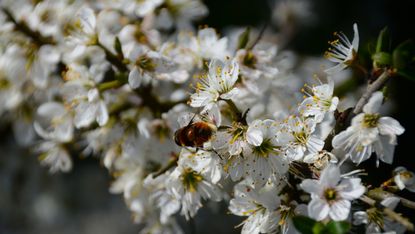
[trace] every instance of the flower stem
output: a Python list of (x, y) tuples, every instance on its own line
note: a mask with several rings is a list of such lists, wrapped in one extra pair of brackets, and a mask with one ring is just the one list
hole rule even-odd
[(226, 102), (231, 109), (231, 110), (235, 117), (237, 121), (245, 125), (247, 125), (246, 118), (246, 114), (242, 114), (242, 113), (237, 107), (235, 103), (230, 99), (220, 99)]
[(109, 62), (115, 66), (120, 72), (125, 72), (129, 71), (128, 67), (126, 66), (122, 60), (118, 56), (113, 53), (103, 45), (98, 40), (96, 44), (99, 47), (105, 52), (106, 58)]
[(373, 93), (378, 90), (382, 88), (387, 81), (389, 80), (390, 76), (388, 72), (388, 71), (385, 70), (372, 84), (369, 84), (365, 92), (359, 100), (355, 107), (353, 111), (354, 114), (358, 114), (362, 111), (363, 107), (367, 102)]
[(169, 170), (177, 165), (177, 162), (179, 158), (177, 154), (171, 154), (173, 155), (171, 159), (170, 159), (168, 163), (165, 167), (160, 169), (159, 171), (154, 174), (154, 178), (159, 176), (163, 174)]
[(117, 88), (121, 86), (123, 84), (118, 80), (112, 80), (114, 81), (110, 81), (98, 84), (98, 87), (97, 87), (100, 92), (110, 89)]

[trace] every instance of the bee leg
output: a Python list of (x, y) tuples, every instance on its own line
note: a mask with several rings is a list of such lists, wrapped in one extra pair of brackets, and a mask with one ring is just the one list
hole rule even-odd
[(211, 151), (212, 151), (217, 155), (218, 155), (221, 160), (223, 160), (223, 156), (216, 151), (217, 150), (211, 149)]

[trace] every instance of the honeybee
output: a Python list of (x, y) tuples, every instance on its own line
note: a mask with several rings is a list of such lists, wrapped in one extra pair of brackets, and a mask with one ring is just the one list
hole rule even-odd
[(203, 147), (204, 143), (212, 139), (215, 134), (217, 130), (216, 123), (217, 122), (214, 116), (206, 116), (198, 117), (195, 113), (188, 123), (188, 124), (182, 127), (176, 131), (174, 135), (174, 139), (177, 145), (181, 146), (194, 147), (199, 148)]

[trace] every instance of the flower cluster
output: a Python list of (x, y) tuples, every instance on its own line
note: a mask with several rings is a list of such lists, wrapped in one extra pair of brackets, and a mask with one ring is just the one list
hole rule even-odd
[[(77, 0), (7, 1), (0, 2), (0, 116), (12, 125), (17, 140), (24, 146), (32, 146), (42, 165), (48, 166), (52, 173), (70, 171), (73, 166), (72, 156), (97, 156), (114, 177), (109, 192), (122, 194), (137, 223), (143, 224), (143, 233), (181, 233), (175, 214), (180, 213), (188, 220), (194, 217), (206, 202), (225, 201), (231, 214), (244, 217), (242, 233), (296, 232), (293, 221), (298, 215), (308, 216), (318, 221), (327, 220), (341, 221), (349, 219), (353, 201), (362, 197), (366, 189), (357, 173), (349, 172), (350, 165), (362, 163), (376, 153), (377, 159), (391, 165), (398, 136), (405, 130), (394, 118), (381, 116), (380, 111), (384, 97), (381, 91), (372, 93), (362, 112), (354, 116), (349, 127), (339, 130), (341, 105), (355, 102), (355, 96), (336, 97), (335, 89), (347, 72), (342, 70), (355, 64), (359, 41), (357, 25), (353, 26), (355, 34), (352, 42), (341, 32), (326, 55), (337, 65), (327, 69), (321, 69), (325, 61), (312, 57), (302, 57), (289, 51), (277, 51), (272, 31), (250, 31), (232, 30), (222, 36), (210, 27), (194, 29), (193, 22), (208, 14), (208, 10), (200, 0), (84, 1)], [(413, 173), (401, 168), (395, 172), (395, 182), (400, 189), (414, 190)], [(289, 10), (290, 17), (308, 18), (299, 0), (296, 4), (281, 4), (276, 12)], [(310, 82), (304, 74), (311, 66), (316, 78)], [(283, 16), (279, 18), (280, 25), (287, 21)]]

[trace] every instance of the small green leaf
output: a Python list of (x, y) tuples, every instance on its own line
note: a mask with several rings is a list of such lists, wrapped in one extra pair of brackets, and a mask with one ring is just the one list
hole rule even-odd
[(327, 234), (342, 234), (346, 233), (350, 230), (351, 226), (348, 222), (342, 221), (330, 221), (325, 227), (322, 233)]
[(249, 27), (247, 28), (246, 29), (243, 33), (242, 32), (238, 39), (238, 49), (241, 49), (246, 47), (248, 43), (250, 35), (250, 29)]
[(115, 37), (114, 44), (114, 48), (118, 56), (120, 56), (123, 60), (124, 55), (123, 57), (122, 46), (122, 45), (118, 37)]
[(415, 45), (411, 40), (407, 40), (396, 47), (394, 51), (392, 56), (393, 58), (393, 67), (399, 70), (404, 68), (408, 66), (412, 63), (414, 62), (415, 49)]
[(388, 52), (390, 49), (390, 38), (389, 31), (387, 27), (386, 27), (381, 30), (377, 39), (376, 49), (376, 53), (383, 52)]
[(297, 216), (293, 218), (293, 223), (295, 227), (300, 233), (305, 234), (314, 234), (313, 229), (313, 228), (317, 223), (316, 221), (312, 219), (305, 216)]
[(314, 234), (322, 234), (325, 229), (325, 227), (321, 222), (317, 222), (317, 224), (316, 222), (312, 229), (313, 233)]
[(384, 66), (391, 65), (392, 56), (389, 53), (385, 52), (375, 52), (377, 53), (373, 54), (372, 58), (375, 63), (380, 66)]

